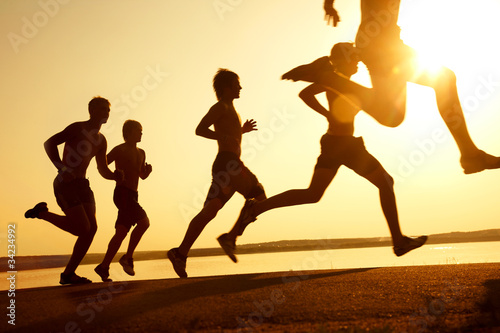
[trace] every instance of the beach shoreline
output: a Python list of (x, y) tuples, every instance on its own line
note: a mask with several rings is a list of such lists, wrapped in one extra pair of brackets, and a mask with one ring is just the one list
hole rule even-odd
[(500, 332), (500, 263), (485, 264), (468, 264), (303, 271), (296, 271), (140, 281), (122, 281), (107, 283), (95, 283), (79, 286), (61, 286), (18, 290), (12, 298), (7, 291), (0, 293), (4, 301), (14, 300), (14, 325), (8, 324), (9, 316), (3, 318), (2, 331), (23, 332), (190, 332), (194, 331), (217, 332), (347, 332), (354, 329), (360, 332), (422, 332), (427, 331), (454, 332), (461, 331)]
[[(236, 254), (254, 254), (288, 252), (322, 250), (330, 250), (379, 247), (389, 247), (393, 245), (390, 237), (375, 237), (369, 238), (329, 239), (305, 240), (286, 240), (263, 243), (237, 245)], [(467, 243), (500, 242), (500, 229), (491, 229), (469, 232), (453, 232), (441, 234), (430, 235), (426, 245)], [(18, 270), (28, 270), (63, 267), (67, 264), (71, 254), (63, 255), (42, 255), (20, 256), (16, 256), (16, 265)], [(138, 261), (166, 259), (166, 250), (157, 250), (155, 251), (136, 251), (134, 254), (134, 261)], [(215, 248), (193, 248), (189, 253), (189, 257), (225, 256), (224, 251), (219, 247)], [(91, 264), (99, 264), (104, 256), (104, 253), (88, 253), (81, 262), (82, 265)], [(8, 270), (8, 257), (0, 257), (0, 273)], [(114, 256), (113, 262), (117, 262), (124, 252), (121, 252)]]

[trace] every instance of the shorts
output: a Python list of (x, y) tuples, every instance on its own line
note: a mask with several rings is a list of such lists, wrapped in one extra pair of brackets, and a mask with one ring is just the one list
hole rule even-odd
[(88, 179), (81, 178), (77, 178), (71, 181), (67, 182), (61, 181), (59, 176), (55, 178), (53, 184), (54, 192), (56, 199), (57, 203), (62, 210), (65, 211), (71, 208), (84, 204), (91, 204), (95, 206), (95, 201), (94, 194), (90, 187)]
[(255, 198), (265, 193), (262, 184), (260, 184), (257, 178), (243, 163), (237, 154), (230, 152), (219, 152), (217, 155), (212, 167), (212, 182), (205, 201), (205, 205), (209, 201), (215, 199), (219, 199), (223, 205), (230, 199), (235, 192), (242, 194), (246, 199)]
[(124, 186), (120, 186), (116, 186), (114, 191), (113, 200), (115, 204), (118, 209), (118, 216), (115, 225), (115, 229), (120, 225), (126, 227), (127, 231), (139, 221), (147, 217), (147, 214), (138, 202), (138, 192), (130, 189)]
[(367, 151), (364, 145), (364, 141), (361, 137), (345, 136), (335, 136), (328, 134), (324, 134), (321, 139), (321, 153), (317, 160), (315, 169), (322, 168), (331, 169), (337, 171), (341, 165), (344, 165), (362, 176), (367, 175), (376, 169), (381, 166), (380, 162)]

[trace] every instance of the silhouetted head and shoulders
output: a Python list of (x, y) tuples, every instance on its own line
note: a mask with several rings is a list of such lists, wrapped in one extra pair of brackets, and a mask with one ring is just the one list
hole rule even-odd
[(145, 163), (146, 157), (145, 151), (137, 146), (137, 143), (141, 142), (142, 138), (142, 126), (138, 121), (132, 120), (127, 120), (123, 125), (122, 130), (124, 141), (125, 142), (114, 147), (108, 154), (107, 159), (108, 164), (115, 162), (116, 169), (122, 170), (124, 174), (124, 178), (122, 182), (117, 183), (117, 185), (121, 185), (137, 192), (139, 178), (146, 179), (152, 170), (150, 165)]
[[(239, 156), (241, 153), (242, 126), (240, 117), (234, 106), (233, 101), (240, 97), (240, 92), (242, 88), (237, 74), (227, 69), (219, 69), (213, 79), (213, 87), (218, 101), (210, 108), (208, 112), (201, 121), (196, 130), (196, 134), (206, 138), (218, 140), (219, 152), (223, 151), (235, 153)], [(213, 131), (209, 128), (213, 125)]]
[[(63, 131), (57, 133), (47, 140), (44, 145), (51, 159), (58, 168), (70, 169), (73, 176), (77, 178), (84, 178), (89, 164), (93, 157), (97, 155), (104, 156), (107, 148), (107, 143), (105, 137), (100, 131), (101, 126), (107, 122), (110, 112), (110, 102), (104, 98), (99, 96), (94, 98), (88, 103), (89, 119), (85, 121), (75, 122), (66, 127)], [(64, 144), (62, 159), (62, 165), (57, 165), (60, 164), (57, 149), (57, 145)]]

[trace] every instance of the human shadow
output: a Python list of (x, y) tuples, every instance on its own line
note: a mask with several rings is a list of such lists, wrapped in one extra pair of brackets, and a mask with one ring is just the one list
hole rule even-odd
[(484, 298), (478, 302), (478, 307), (480, 311), (480, 315), (476, 318), (473, 318), (464, 330), (464, 331), (494, 328), (500, 330), (500, 279), (492, 279), (487, 281), (483, 284), (487, 290)]
[[(80, 288), (70, 287), (62, 288), (58, 287), (53, 289), (65, 291), (58, 296), (68, 299), (70, 303), (75, 304), (75, 311), (70, 319), (67, 313), (48, 318), (36, 323), (37, 327), (52, 330), (64, 327), (64, 322), (75, 321), (82, 330), (107, 327), (122, 323), (124, 319), (130, 320), (158, 310), (167, 309), (185, 302), (200, 298), (234, 294), (276, 286), (276, 288), (289, 288), (296, 291), (302, 282), (332, 277), (365, 272), (375, 268), (361, 268), (333, 271), (319, 271), (283, 272), (266, 277), (261, 274), (249, 274), (218, 276), (202, 278), (179, 279), (173, 286), (172, 279), (141, 281), (129, 281), (120, 283), (123, 288), (118, 291), (120, 282), (104, 283), (97, 283)], [(79, 311), (76, 307), (92, 299), (96, 302), (100, 293), (104, 301), (87, 307), (97, 309), (89, 321), (89, 317), (79, 316)], [(112, 283), (116, 292), (104, 297), (103, 291), (110, 290)], [(154, 283), (158, 287), (150, 288), (144, 287), (144, 283)], [(148, 291), (141, 292), (144, 288)], [(175, 325), (182, 325), (180, 322)]]

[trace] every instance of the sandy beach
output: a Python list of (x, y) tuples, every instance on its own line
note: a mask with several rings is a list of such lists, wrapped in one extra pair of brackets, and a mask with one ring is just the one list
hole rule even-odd
[[(500, 332), (500, 263), (472, 264), (329, 270), (218, 276), (198, 278), (96, 283), (80, 286), (64, 286), (18, 290), (11, 296), (8, 291), (1, 293), (4, 308), (11, 307), (3, 319), (1, 331), (24, 332), (191, 332), (195, 331), (216, 332), (435, 332)], [(15, 300), (15, 310), (10, 305)]]

